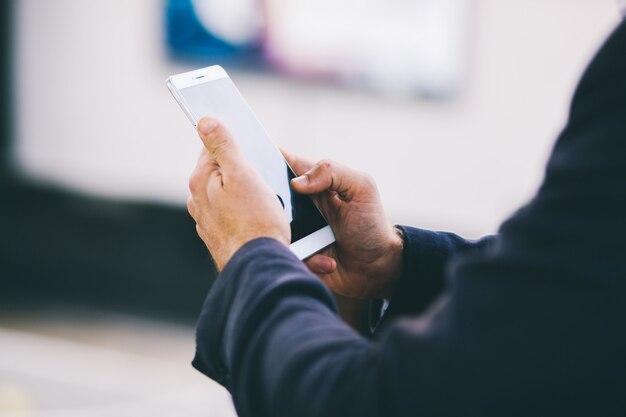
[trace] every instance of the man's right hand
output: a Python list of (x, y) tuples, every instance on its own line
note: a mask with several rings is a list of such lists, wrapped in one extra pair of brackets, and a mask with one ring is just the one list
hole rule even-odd
[(282, 151), (285, 157), (298, 177), (291, 181), (292, 188), (298, 193), (311, 195), (330, 224), (336, 237), (336, 243), (308, 259), (306, 263), (310, 270), (318, 275), (333, 292), (347, 297), (360, 299), (377, 298), (390, 298), (401, 271), (402, 264), (403, 242), (399, 233), (387, 220), (375, 182), (369, 175), (353, 170), (335, 162), (323, 160), (316, 164)]

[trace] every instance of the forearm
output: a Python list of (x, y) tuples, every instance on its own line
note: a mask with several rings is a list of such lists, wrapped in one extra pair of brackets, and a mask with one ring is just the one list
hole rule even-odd
[[(434, 343), (437, 349), (447, 350), (438, 339), (420, 341), (414, 356), (407, 356), (411, 349), (405, 342), (371, 342), (350, 329), (337, 315), (332, 297), (320, 280), (316, 277), (281, 244), (270, 239), (259, 239), (244, 246), (223, 270), (207, 298), (197, 329), (197, 352), (193, 363), (196, 368), (227, 387), (232, 394), (240, 416), (357, 416), (402, 415), (389, 412), (388, 407), (414, 388), (422, 394), (407, 403), (411, 407), (422, 401), (431, 401), (440, 387), (428, 380), (428, 376), (450, 372), (450, 359), (445, 354), (432, 357)], [(395, 373), (411, 363), (418, 369), (416, 386), (410, 386), (395, 377)], [(420, 350), (426, 355), (423, 359)]]
[[(509, 414), (512, 409), (524, 410), (525, 415), (554, 415), (556, 411), (572, 412), (597, 403), (596, 399), (615, 396), (619, 388), (614, 382), (619, 372), (607, 373), (597, 386), (617, 388), (570, 398), (569, 392), (583, 392), (586, 382), (600, 366), (606, 367), (607, 358), (592, 358), (596, 343), (607, 344), (613, 335), (597, 324), (607, 317), (617, 317), (618, 311), (609, 310), (599, 318), (590, 318), (580, 306), (600, 306), (601, 294), (580, 283), (572, 287), (569, 282), (546, 280), (542, 269), (525, 269), (527, 279), (491, 260), (478, 260), (465, 264), (462, 275), (446, 301), (426, 320), (402, 321), (391, 326), (378, 340), (368, 341), (346, 326), (337, 316), (330, 293), (283, 244), (268, 239), (261, 239), (245, 245), (227, 266), (211, 291), (198, 325), (195, 367), (229, 388), (240, 417), (323, 416), (331, 417), (408, 416), (419, 412), (431, 416), (458, 415), (471, 411), (486, 416)], [(576, 346), (576, 355), (555, 355), (560, 346)], [(554, 315), (553, 293), (559, 293), (560, 308), (566, 315)], [(564, 378), (577, 368), (581, 378)], [(578, 358), (589, 358), (583, 364)]]
[[(240, 416), (329, 415), (323, 411), (334, 397), (330, 390), (336, 390), (349, 365), (357, 373), (368, 372), (364, 357), (370, 350), (368, 342), (348, 327), (338, 317), (330, 294), (318, 278), (311, 275), (304, 265), (278, 243), (269, 239), (260, 239), (244, 246), (224, 269), (207, 298), (197, 329), (197, 351), (193, 363), (197, 369), (227, 387), (232, 394)], [(303, 399), (310, 395), (313, 386), (318, 397), (325, 399), (319, 404), (320, 409), (315, 412), (315, 402), (304, 405)], [(308, 365), (319, 360), (327, 362), (323, 367), (312, 368)], [(346, 399), (347, 391), (341, 398), (343, 404)]]

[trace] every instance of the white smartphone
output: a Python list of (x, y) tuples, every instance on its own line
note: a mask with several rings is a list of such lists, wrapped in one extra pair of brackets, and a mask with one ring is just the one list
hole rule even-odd
[(209, 116), (216, 118), (228, 128), (239, 145), (247, 159), (276, 194), (290, 223), (292, 239), (290, 249), (301, 259), (307, 258), (335, 241), (333, 233), (327, 222), (310, 197), (293, 192), (289, 181), (295, 177), (294, 173), (224, 69), (218, 65), (170, 76), (166, 82), (168, 89), (195, 127), (202, 117)]

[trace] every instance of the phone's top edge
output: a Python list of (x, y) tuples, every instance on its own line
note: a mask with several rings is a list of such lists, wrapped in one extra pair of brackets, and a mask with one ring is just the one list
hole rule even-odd
[(199, 84), (206, 82), (228, 77), (226, 72), (219, 64), (207, 67), (170, 76), (166, 81), (166, 84), (170, 84), (179, 89)]

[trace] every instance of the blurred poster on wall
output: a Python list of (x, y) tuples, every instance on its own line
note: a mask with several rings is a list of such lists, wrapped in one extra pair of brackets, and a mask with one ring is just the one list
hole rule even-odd
[(469, 0), (266, 0), (268, 22), (265, 46), (266, 56), (279, 70), (306, 76), (326, 76), (386, 93), (415, 94), (438, 96), (448, 96), (454, 93), (462, 82), (468, 46)]
[[(445, 97), (456, 93), (463, 80), (468, 45), (470, 0), (188, 0), (168, 0), (168, 39), (171, 48), (183, 55), (211, 57), (219, 64), (226, 58), (239, 58), (252, 55), (279, 72), (306, 78), (322, 78), (387, 94), (418, 95)], [(264, 54), (256, 55), (260, 46)]]
[(166, 4), (166, 36), (169, 49), (173, 56), (180, 59), (193, 59), (212, 58), (221, 63), (242, 61), (248, 63), (261, 60), (260, 49), (265, 22), (262, 3), (258, 0), (168, 0)]

